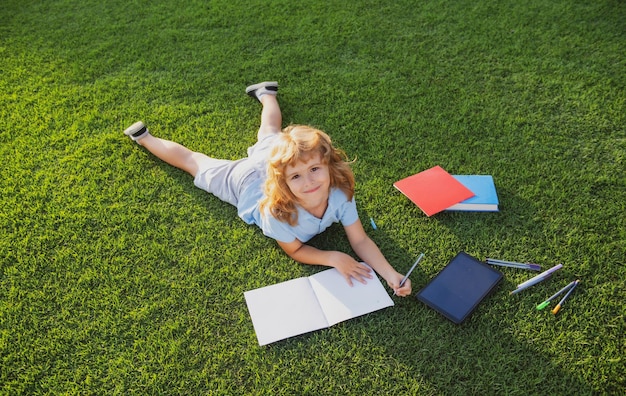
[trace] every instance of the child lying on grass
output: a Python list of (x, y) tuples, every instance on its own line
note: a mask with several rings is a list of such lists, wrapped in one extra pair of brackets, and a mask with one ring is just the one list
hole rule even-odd
[(256, 224), (266, 236), (275, 239), (280, 247), (293, 259), (304, 264), (324, 265), (336, 268), (351, 286), (353, 279), (363, 283), (373, 276), (369, 268), (344, 252), (319, 250), (305, 243), (337, 221), (343, 225), (351, 246), (360, 259), (376, 271), (399, 296), (411, 295), (411, 284), (409, 279), (400, 287), (403, 276), (390, 265), (377, 246), (366, 234), (358, 216), (354, 195), (354, 176), (344, 153), (333, 146), (327, 134), (310, 126), (292, 125), (282, 129), (282, 115), (277, 99), (278, 84), (274, 82), (263, 82), (247, 87), (246, 92), (262, 104), (261, 123), (255, 144), (248, 149), (248, 157), (233, 161), (213, 158), (191, 150), (177, 143), (153, 136), (140, 120), (123, 132), (160, 159), (191, 174), (196, 186), (235, 206), (239, 215), (247, 224)]

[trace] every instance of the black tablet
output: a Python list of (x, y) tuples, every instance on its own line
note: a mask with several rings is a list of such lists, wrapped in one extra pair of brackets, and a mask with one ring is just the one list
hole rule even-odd
[(464, 252), (460, 252), (421, 290), (416, 294), (416, 298), (435, 310), (456, 324), (462, 323), (476, 308), (481, 301), (490, 293), (503, 277), (502, 273)]

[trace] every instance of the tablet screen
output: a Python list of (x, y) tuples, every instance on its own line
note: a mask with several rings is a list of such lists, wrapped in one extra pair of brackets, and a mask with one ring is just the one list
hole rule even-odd
[(421, 290), (416, 295), (417, 299), (434, 309), (455, 323), (461, 323), (472, 313), (477, 306), (502, 279), (502, 273), (464, 252), (460, 252)]

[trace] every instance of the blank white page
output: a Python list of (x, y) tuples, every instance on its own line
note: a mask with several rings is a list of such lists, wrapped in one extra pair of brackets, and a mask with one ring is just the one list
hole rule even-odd
[(315, 295), (308, 278), (303, 277), (249, 291), (244, 292), (245, 299), (250, 313), (255, 331), (260, 345), (264, 345), (294, 336), (321, 329), (329, 326)]
[(317, 273), (309, 277), (310, 282), (325, 315), (329, 326), (353, 318), (387, 307), (395, 305), (377, 276), (373, 271), (373, 278), (367, 280), (367, 284), (363, 284), (353, 279), (353, 286), (351, 287), (339, 272), (334, 268)]

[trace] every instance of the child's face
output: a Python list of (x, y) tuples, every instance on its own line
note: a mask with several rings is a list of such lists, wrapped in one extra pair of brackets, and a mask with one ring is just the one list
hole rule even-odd
[(292, 166), (287, 166), (285, 174), (286, 176), (286, 182), (291, 191), (296, 197), (305, 210), (314, 211), (321, 208), (325, 209), (328, 200), (330, 185), (330, 178), (328, 166), (322, 162), (321, 154), (315, 153), (306, 162), (301, 161)]

